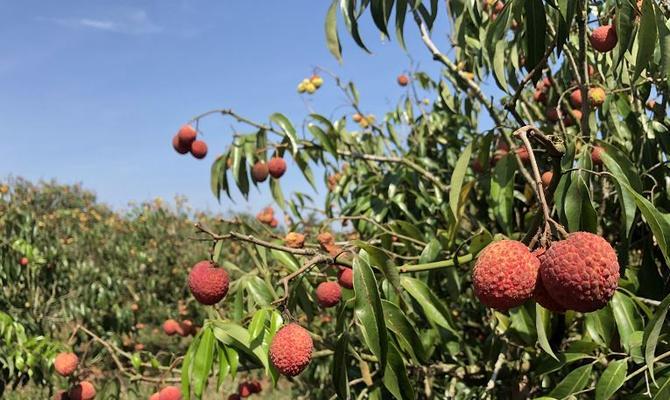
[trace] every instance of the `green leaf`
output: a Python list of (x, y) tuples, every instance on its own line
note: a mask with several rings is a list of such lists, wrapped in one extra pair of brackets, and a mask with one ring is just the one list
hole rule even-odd
[(355, 241), (354, 244), (360, 248), (365, 250), (365, 252), (371, 266), (376, 267), (383, 273), (385, 277), (394, 287), (398, 289), (400, 288), (399, 277), (399, 273), (397, 268), (387, 255), (387, 254), (380, 249), (365, 242), (361, 241)]
[(340, 7), (343, 17), (346, 26), (350, 34), (358, 46), (367, 52), (370, 53), (370, 52), (364, 44), (362, 40), (359, 32), (358, 25), (356, 10), (356, 0), (340, 0)]
[(644, 337), (643, 341), (645, 348), (644, 355), (647, 367), (653, 382), (655, 382), (654, 371), (654, 361), (656, 349), (658, 342), (658, 340), (664, 325), (670, 305), (670, 296), (668, 294), (658, 307), (656, 312), (647, 325), (644, 331)]
[(585, 316), (585, 324), (587, 331), (594, 341), (605, 347), (609, 347), (611, 342), (615, 327), (614, 316), (613, 318), (611, 306), (607, 306), (594, 312), (588, 313)]
[(216, 160), (212, 165), (210, 175), (210, 188), (214, 196), (220, 201), (221, 182), (221, 178), (222, 174), (225, 174), (225, 170), (223, 167), (226, 161), (224, 156), (219, 156)]
[(636, 314), (634, 302), (627, 296), (617, 291), (614, 295), (611, 301), (611, 305), (622, 345), (627, 351), (630, 351), (630, 339), (634, 331), (641, 329), (641, 322), (637, 314)]
[(251, 342), (254, 342), (259, 335), (261, 335), (264, 331), (267, 314), (267, 309), (260, 309), (255, 312), (250, 323), (248, 327), (249, 337)]
[(396, 5), (396, 19), (395, 23), (396, 31), (396, 36), (399, 43), (402, 49), (406, 51), (406, 46), (404, 38), (404, 27), (405, 19), (407, 12), (407, 0), (397, 0)]
[(217, 379), (217, 391), (220, 390), (222, 384), (227, 375), (230, 373), (230, 365), (227, 356), (225, 346), (222, 342), (217, 347), (217, 355), (219, 363), (219, 373)]
[(572, 0), (558, 0), (559, 18), (556, 47), (557, 49), (557, 55), (560, 55), (562, 48), (569, 38), (570, 32), (570, 28), (574, 19), (576, 7), (578, 3)]
[(442, 250), (442, 245), (438, 240), (434, 238), (425, 246), (421, 253), (420, 258), (418, 262), (420, 264), (429, 263), (435, 261), (440, 254)]
[(618, 2), (616, 9), (616, 29), (618, 41), (613, 57), (614, 63), (614, 68), (618, 67), (623, 59), (625, 54), (629, 49), (633, 39), (634, 23), (636, 16), (636, 12), (632, 3), (627, 0)]
[(591, 377), (590, 377), (592, 370), (592, 364), (588, 364), (575, 369), (571, 372), (560, 382), (557, 385), (548, 395), (558, 399), (562, 399), (574, 393), (584, 389), (589, 382)]
[(194, 354), (196, 351), (200, 342), (200, 334), (196, 336), (196, 337), (189, 347), (184, 357), (181, 368), (181, 390), (184, 395), (186, 400), (190, 399), (190, 389), (191, 371)]
[(368, 347), (377, 358), (382, 366), (386, 365), (387, 349), (387, 337), (383, 311), (377, 286), (377, 282), (373, 271), (369, 264), (361, 257), (356, 257), (353, 262), (354, 284), (355, 301), (354, 306), (354, 313), (360, 324), (359, 326), (364, 340)]
[(292, 124), (287, 117), (280, 113), (274, 113), (270, 116), (270, 120), (279, 125), (282, 131), (289, 141), (291, 154), (295, 157), (296, 153), (297, 155), (298, 147), (297, 138), (295, 129)]
[(388, 21), (388, 17), (390, 14), (390, 8), (392, 8), (393, 0), (370, 0), (370, 9), (373, 20), (378, 29), (387, 37), (389, 37), (387, 26)]
[(215, 342), (213, 333), (211, 328), (205, 325), (193, 362), (192, 379), (194, 380), (193, 385), (193, 392), (197, 398), (201, 398), (212, 367), (214, 355), (214, 346)]
[(595, 394), (595, 400), (606, 400), (611, 398), (623, 384), (625, 380), (628, 368), (626, 359), (611, 361), (608, 366), (602, 374), (596, 385)]
[(455, 220), (459, 219), (460, 208), (461, 204), (459, 203), (461, 191), (471, 156), (472, 150), (472, 142), (465, 147), (465, 148), (459, 157), (454, 167), (451, 177), (449, 195), (449, 204)]
[(342, 62), (342, 50), (339, 37), (337, 30), (337, 7), (340, 0), (333, 0), (328, 10), (326, 17), (325, 26), (325, 30), (327, 45), (329, 50), (334, 57), (340, 62)]
[(592, 204), (589, 191), (583, 178), (580, 173), (574, 173), (571, 183), (567, 190), (564, 207), (564, 211), (566, 215), (568, 228), (569, 232), (574, 232), (584, 230), (593, 232), (597, 223), (597, 214)]
[(331, 140), (326, 133), (322, 128), (315, 124), (310, 123), (307, 127), (314, 137), (319, 143), (327, 151), (336, 158), (338, 155), (336, 149)]
[[(527, 0), (523, 2), (525, 6), (526, 40), (526, 48), (527, 50), (526, 67), (529, 72), (538, 65), (542, 59), (546, 50), (546, 40), (547, 36), (546, 27), (546, 18), (543, 0)], [(540, 76), (538, 73), (536, 76)]]
[(273, 197), (276, 202), (280, 208), (284, 209), (285, 207), (285, 199), (283, 193), (281, 189), (280, 184), (278, 179), (271, 178), (269, 181), (270, 181), (270, 186)]
[(239, 136), (234, 139), (232, 157), (233, 155), (233, 163), (232, 168), (233, 172), (233, 176), (238, 188), (245, 198), (247, 197), (249, 190), (249, 183), (247, 171), (247, 166), (245, 161), (244, 148), (244, 139)]
[(331, 372), (333, 379), (334, 388), (338, 398), (345, 400), (349, 399), (350, 395), (348, 375), (348, 364), (347, 360), (348, 340), (348, 335), (344, 332), (338, 339), (335, 346), (332, 368)]
[(490, 192), (492, 209), (498, 222), (508, 234), (513, 230), (512, 222), (512, 213), (514, 189), (514, 175), (516, 171), (516, 164), (512, 156), (506, 155), (496, 163), (491, 179), (491, 187)]
[(401, 279), (401, 285), (416, 301), (422, 308), (427, 318), (442, 327), (448, 330), (456, 336), (460, 336), (455, 329), (449, 311), (446, 307), (429, 288), (425, 283), (415, 278), (402, 276)]
[(383, 379), (384, 386), (397, 400), (413, 400), (416, 398), (414, 394), (413, 385), (409, 380), (402, 356), (393, 342), (389, 340), (388, 353), (388, 360)]
[(668, 24), (668, 21), (657, 3), (653, 3), (656, 8), (655, 12), (657, 20), (657, 24), (659, 37), (659, 44), (661, 56), (661, 72), (666, 78), (670, 78), (670, 28)]
[(414, 360), (418, 363), (425, 361), (425, 351), (419, 335), (406, 316), (398, 306), (387, 300), (382, 300), (383, 311), (386, 318), (386, 326), (395, 334), (402, 349), (409, 353)]
[[(621, 181), (631, 184), (629, 177), (632, 173), (636, 176), (637, 172), (631, 162), (625, 156), (617, 154), (619, 150), (612, 146), (603, 143), (602, 146), (607, 150), (601, 153), (601, 158), (605, 167), (615, 176), (615, 183), (619, 197), (623, 212), (621, 214), (623, 228), (626, 235), (628, 235), (633, 224), (637, 208), (634, 196), (627, 190), (621, 187), (619, 183)], [(634, 179), (639, 186), (642, 187), (638, 180)]]
[(656, 24), (656, 19), (654, 7), (651, 0), (644, 0), (642, 3), (641, 15), (637, 39), (638, 52), (637, 53), (633, 81), (637, 80), (641, 73), (647, 66), (652, 58), (657, 45), (658, 30)]
[(538, 340), (541, 348), (549, 355), (558, 361), (558, 359), (554, 353), (549, 343), (547, 336), (547, 329), (551, 324), (551, 314), (549, 311), (538, 304), (536, 304), (536, 328)]

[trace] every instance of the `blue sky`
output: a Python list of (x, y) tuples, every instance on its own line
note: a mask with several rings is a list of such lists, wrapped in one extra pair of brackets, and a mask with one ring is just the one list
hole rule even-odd
[[(226, 199), (219, 205), (209, 190), (209, 168), (216, 155), (224, 151), (231, 139), (231, 121), (212, 116), (202, 125), (211, 154), (203, 161), (176, 155), (169, 142), (179, 126), (193, 116), (210, 109), (231, 107), (241, 114), (264, 122), (272, 112), (284, 112), (298, 127), (309, 109), (295, 87), (316, 65), (326, 67), (346, 79), (354, 79), (361, 92), (364, 109), (379, 115), (396, 103), (404, 91), (394, 83), (397, 75), (417, 64), (434, 75), (440, 71), (420, 42), (416, 28), (408, 20), (406, 36), (412, 59), (394, 42), (384, 43), (366, 15), (362, 33), (373, 52), (372, 56), (357, 48), (343, 30), (344, 63), (339, 65), (326, 48), (322, 25), (329, 1), (295, 0), (288, 2), (269, 1), (123, 0), (110, 1), (88, 0), (72, 1), (0, 0), (0, 13), (5, 17), (0, 29), (0, 139), (0, 177), (21, 176), (33, 180), (54, 178), (67, 183), (79, 182), (99, 195), (99, 199), (116, 207), (158, 196), (168, 200), (176, 194), (185, 195), (196, 208), (217, 211), (235, 210), (254, 211), (272, 202), (266, 185), (261, 192), (252, 191), (249, 203), (237, 196), (235, 204)], [(345, 103), (343, 97), (329, 80), (316, 95), (308, 98), (309, 106), (327, 115)], [(281, 183), (285, 192), (302, 191), (315, 195), (290, 161), (289, 171)], [(445, 32), (446, 17), (437, 21), (436, 31)], [(445, 37), (435, 38), (444, 47)]]

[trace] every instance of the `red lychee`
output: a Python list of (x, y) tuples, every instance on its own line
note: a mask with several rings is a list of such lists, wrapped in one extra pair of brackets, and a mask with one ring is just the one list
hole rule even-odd
[(195, 129), (190, 125), (187, 124), (182, 126), (179, 130), (177, 134), (178, 139), (182, 145), (189, 147), (196, 139), (197, 133)]
[(338, 304), (341, 298), (341, 289), (339, 284), (335, 282), (331, 281), (327, 281), (319, 284), (316, 289), (316, 297), (318, 302), (321, 307), (327, 308), (335, 306)]
[(243, 382), (238, 385), (238, 393), (241, 398), (245, 398), (250, 396), (253, 392), (252, 391), (251, 385), (247, 382)]
[(190, 151), (193, 156), (197, 159), (202, 159), (206, 157), (208, 149), (206, 144), (204, 141), (200, 140), (195, 140), (191, 145)]
[(177, 332), (181, 335), (179, 336), (185, 337), (192, 334), (194, 330), (194, 326), (191, 320), (185, 320), (180, 323), (180, 328), (181, 332)]
[(255, 394), (258, 393), (260, 393), (262, 390), (262, 386), (260, 381), (256, 380), (252, 380), (249, 384), (251, 388), (251, 392)]
[(260, 211), (257, 215), (256, 217), (259, 222), (266, 224), (270, 224), (272, 221), (274, 217), (274, 210), (270, 207), (266, 207)]
[(90, 400), (94, 398), (96, 394), (96, 390), (92, 383), (88, 381), (82, 381), (70, 388), (68, 395), (70, 400)]
[(538, 278), (533, 296), (534, 300), (543, 307), (553, 312), (559, 313), (563, 313), (567, 310), (554, 300), (549, 294), (543, 283), (542, 284), (541, 274), (538, 274)]
[(556, 107), (551, 107), (547, 109), (546, 114), (547, 120), (553, 123), (560, 121), (559, 120), (559, 115), (558, 111)]
[(29, 264), (29, 259), (26, 257), (22, 257), (19, 262), (20, 265), (25, 267), (26, 266)]
[(472, 168), (475, 173), (480, 174), (484, 172), (482, 165), (478, 158), (476, 158), (472, 161), (471, 166)]
[(296, 376), (302, 372), (309, 364), (311, 360), (313, 348), (313, 341), (308, 331), (296, 323), (290, 323), (279, 329), (273, 338), (269, 350), (269, 357), (272, 363), (282, 375), (291, 377)]
[(473, 282), (475, 294), (484, 305), (502, 311), (519, 306), (532, 297), (535, 287), (540, 262), (522, 242), (510, 240), (502, 240), (490, 244), (480, 253), (473, 269)]
[(524, 164), (529, 162), (530, 158), (529, 153), (526, 147), (524, 146), (523, 146), (516, 149), (516, 153)]
[(156, 393), (152, 394), (149, 399), (150, 400), (160, 400), (160, 395), (157, 391)]
[(400, 86), (404, 87), (405, 85), (406, 87), (409, 82), (409, 79), (407, 75), (403, 74), (402, 74), (397, 77), (397, 82)]
[(551, 298), (565, 308), (581, 312), (592, 312), (604, 307), (612, 297), (618, 285), (619, 275), (619, 266), (616, 253), (610, 244), (603, 238), (594, 234), (586, 232), (577, 232), (569, 235), (567, 239), (554, 243), (544, 254), (541, 258), (540, 273), (543, 284)]
[(277, 219), (276, 218), (272, 218), (272, 219), (269, 225), (271, 228), (275, 228), (277, 227), (279, 223)]
[(159, 392), (159, 400), (180, 400), (182, 399), (182, 395), (181, 391), (178, 387), (174, 386), (168, 386), (164, 388)]
[(217, 267), (213, 262), (206, 260), (194, 265), (189, 275), (188, 282), (189, 289), (198, 302), (205, 305), (212, 305), (217, 303), (224, 298), (228, 291), (229, 283), (229, 277), (225, 269)]
[(616, 45), (618, 40), (616, 30), (614, 25), (605, 25), (594, 29), (589, 38), (592, 46), (596, 51), (601, 52), (608, 52), (612, 50)]
[(534, 93), (533, 97), (534, 101), (539, 102), (537, 103), (545, 104), (547, 100), (547, 96), (545, 91), (541, 90), (536, 90)]
[(79, 360), (76, 354), (69, 352), (63, 352), (58, 354), (54, 360), (54, 368), (59, 375), (66, 377), (71, 375), (76, 370), (78, 366)]
[(286, 171), (287, 167), (286, 163), (284, 159), (280, 157), (273, 157), (268, 163), (269, 174), (274, 178), (277, 179), (284, 175), (285, 171)]
[(323, 232), (317, 235), (317, 242), (321, 245), (322, 249), (326, 250), (325, 246), (334, 244), (335, 243), (335, 239), (333, 235), (329, 232)]
[(175, 151), (179, 153), (180, 154), (185, 154), (189, 152), (190, 148), (190, 142), (189, 144), (185, 144), (181, 142), (178, 135), (175, 135), (172, 140), (172, 145)]
[(263, 182), (267, 179), (269, 172), (268, 166), (265, 162), (261, 161), (257, 161), (254, 165), (251, 172), (253, 179), (257, 182)]
[(595, 146), (592, 151), (591, 154), (591, 159), (594, 166), (601, 166), (603, 162), (602, 159), (601, 154), (605, 151), (603, 147), (599, 146)]
[(578, 88), (573, 91), (570, 95), (570, 102), (573, 107), (574, 108), (578, 109), (582, 106), (582, 101), (581, 90)]
[(164, 333), (168, 335), (168, 336), (172, 336), (180, 332), (181, 328), (178, 322), (173, 319), (168, 319), (163, 323), (163, 327)]
[(228, 400), (240, 400), (241, 398), (239, 394), (235, 393), (233, 394), (232, 394), (228, 396)]
[(53, 400), (69, 400), (67, 390), (60, 390), (54, 394)]
[(551, 171), (546, 171), (542, 174), (541, 179), (543, 187), (547, 188), (550, 184), (553, 177), (553, 172)]
[(341, 267), (339, 271), (338, 272), (338, 283), (343, 287), (349, 289), (353, 289), (353, 270), (350, 268), (345, 267)]
[(583, 113), (579, 110), (572, 110), (572, 115), (569, 113), (565, 113), (564, 118), (564, 125), (567, 127), (574, 125), (576, 123), (580, 123)]

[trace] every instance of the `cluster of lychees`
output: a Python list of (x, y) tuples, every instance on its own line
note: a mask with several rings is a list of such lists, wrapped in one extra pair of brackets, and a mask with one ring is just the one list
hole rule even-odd
[(308, 78), (303, 79), (298, 85), (297, 88), (298, 93), (304, 93), (313, 94), (321, 87), (323, 83), (323, 78), (315, 74)]
[(352, 120), (356, 123), (362, 128), (364, 129), (368, 127), (375, 122), (376, 119), (374, 115), (370, 114), (366, 116), (361, 115), (363, 114), (357, 113), (356, 113), (352, 116)]
[(252, 177), (255, 182), (263, 182), (267, 179), (268, 175), (275, 179), (278, 179), (282, 177), (286, 171), (287, 167), (286, 161), (281, 157), (275, 156), (270, 159), (267, 163), (263, 161), (257, 161), (253, 166), (251, 172)]
[(484, 305), (502, 311), (521, 305), (529, 299), (533, 299), (546, 308), (554, 312), (562, 313), (568, 310), (583, 312), (595, 311), (607, 305), (618, 286), (619, 274), (619, 266), (616, 253), (610, 244), (600, 236), (586, 232), (571, 233), (565, 240), (555, 242), (548, 248), (539, 248), (531, 252), (527, 246), (519, 241), (503, 240), (488, 245), (479, 255), (472, 273), (475, 294)]
[(255, 380), (241, 382), (238, 386), (238, 392), (232, 394), (228, 396), (228, 400), (240, 400), (241, 398), (245, 398), (249, 397), (254, 394), (260, 393), (262, 390), (262, 386), (260, 381), (253, 379)]
[(55, 400), (90, 400), (96, 397), (96, 390), (93, 384), (87, 380), (80, 380), (76, 378), (75, 373), (79, 365), (79, 359), (76, 354), (69, 352), (60, 352), (55, 358), (53, 363), (55, 371), (61, 376), (71, 378), (71, 385), (69, 389), (58, 391), (54, 397)]
[(196, 334), (198, 330), (198, 327), (194, 325), (192, 321), (187, 319), (179, 322), (174, 319), (167, 319), (162, 326), (163, 330), (166, 335), (171, 336), (177, 335), (183, 337)]
[(268, 225), (272, 228), (276, 228), (278, 226), (279, 222), (275, 216), (272, 207), (264, 207), (256, 216), (256, 218), (260, 223)]
[(201, 140), (197, 140), (197, 131), (190, 125), (186, 124), (181, 127), (176, 135), (172, 138), (172, 143), (174, 150), (181, 154), (185, 154), (189, 152), (197, 159), (202, 159), (206, 157), (208, 149), (206, 143)]

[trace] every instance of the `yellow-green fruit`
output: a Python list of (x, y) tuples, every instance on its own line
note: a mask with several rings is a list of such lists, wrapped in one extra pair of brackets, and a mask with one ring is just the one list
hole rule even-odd
[(311, 82), (317, 89), (321, 87), (323, 83), (323, 79), (321, 77), (317, 75), (313, 75), (310, 79)]
[(297, 87), (298, 94), (299, 93), (304, 93), (306, 90), (306, 88), (303, 82), (301, 82)]
[(588, 92), (588, 96), (591, 106), (597, 107), (603, 104), (605, 100), (606, 94), (604, 90), (602, 88), (598, 87), (593, 87), (595, 88), (590, 88)]
[(312, 83), (311, 82), (305, 85), (305, 89), (307, 93), (312, 94), (316, 91), (316, 86)]

